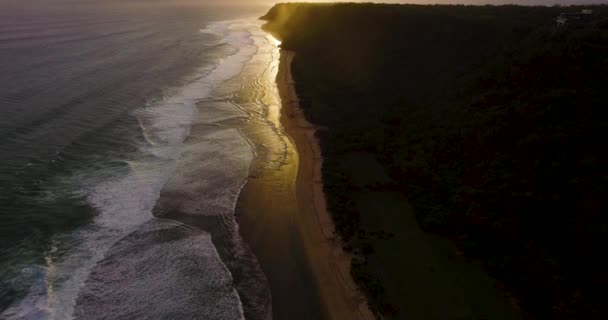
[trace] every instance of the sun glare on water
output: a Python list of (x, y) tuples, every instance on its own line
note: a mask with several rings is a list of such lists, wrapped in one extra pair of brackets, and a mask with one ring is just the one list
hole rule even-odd
[(281, 41), (277, 39), (273, 36), (269, 34), (268, 36), (268, 40), (269, 39), (271, 44), (277, 47), (279, 47), (280, 46), (282, 42)]

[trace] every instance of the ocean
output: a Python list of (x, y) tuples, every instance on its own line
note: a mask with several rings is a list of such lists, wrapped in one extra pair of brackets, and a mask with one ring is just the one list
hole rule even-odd
[(219, 7), (157, 1), (31, 1), (0, 1), (0, 263), (0, 319), (106, 319), (110, 314), (112, 319), (270, 319), (271, 297), (266, 278), (256, 259), (241, 238), (235, 216), (235, 203), (250, 172), (251, 163), (260, 151), (241, 130), (264, 115), (263, 93), (252, 94), (244, 84), (257, 84), (257, 90), (268, 90), (276, 66), (265, 61), (278, 58), (275, 41), (261, 30), (257, 18), (265, 8)]

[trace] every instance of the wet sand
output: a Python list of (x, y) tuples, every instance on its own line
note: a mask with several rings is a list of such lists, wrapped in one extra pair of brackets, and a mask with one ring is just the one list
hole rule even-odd
[(344, 251), (340, 242), (334, 235), (334, 226), (333, 221), (326, 207), (321, 171), (322, 165), (322, 159), (320, 147), (315, 135), (315, 127), (307, 121), (299, 106), (296, 92), (291, 72), (291, 64), (295, 56), (293, 52), (282, 50), (277, 83), (283, 106), (281, 122), (285, 130), (295, 143), (299, 158), (299, 164), (296, 185), (296, 189), (299, 212), (299, 223), (307, 250), (320, 291), (321, 298), (331, 319), (375, 319), (367, 306), (367, 301), (354, 282), (350, 274), (350, 266), (351, 256)]
[(339, 240), (334, 237), (332, 220), (326, 209), (321, 176), (322, 159), (319, 146), (314, 134), (315, 128), (307, 122), (300, 110), (291, 74), (291, 63), (294, 57), (294, 52), (282, 51), (276, 80), (282, 106), (280, 122), (282, 126), (280, 134), (284, 136), (287, 145), (284, 162), (279, 169), (257, 170), (245, 185), (237, 206), (237, 212), (243, 236), (257, 257), (269, 281), (272, 293), (274, 319), (373, 319), (365, 300), (350, 276), (350, 257), (343, 251)]

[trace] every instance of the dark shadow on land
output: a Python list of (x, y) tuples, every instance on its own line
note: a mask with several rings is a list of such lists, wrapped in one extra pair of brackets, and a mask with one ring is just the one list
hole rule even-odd
[[(493, 287), (519, 316), (544, 319), (597, 319), (605, 317), (603, 290), (608, 284), (608, 261), (603, 244), (607, 242), (606, 192), (608, 188), (607, 155), (604, 138), (608, 109), (608, 7), (435, 6), (352, 4), (325, 5), (292, 4), (275, 6), (263, 19), (268, 20), (267, 29), (283, 38), (283, 48), (297, 52), (293, 67), (300, 104), (309, 120), (324, 129), (318, 132), (325, 160), (323, 170), (326, 196), (340, 235), (347, 241), (345, 249), (357, 253), (352, 265), (352, 274), (368, 295), (373, 310), (391, 318), (447, 318), (432, 309), (449, 302), (453, 317), (496, 319), (496, 315), (506, 316), (501, 307), (490, 307), (480, 288)], [(554, 21), (562, 12), (579, 12), (583, 9), (595, 10), (593, 20), (575, 27), (557, 28)], [(456, 271), (468, 260), (472, 261), (464, 270), (483, 266), (496, 280)], [(409, 274), (422, 275), (418, 283)], [(453, 300), (462, 291), (466, 296)]]

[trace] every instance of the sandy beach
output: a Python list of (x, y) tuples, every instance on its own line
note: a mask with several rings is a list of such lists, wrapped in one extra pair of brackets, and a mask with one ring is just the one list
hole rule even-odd
[(281, 122), (286, 133), (291, 138), (297, 149), (298, 165), (296, 184), (296, 193), (298, 209), (297, 219), (308, 258), (316, 280), (323, 305), (324, 305), (330, 319), (375, 319), (369, 309), (365, 298), (354, 282), (350, 274), (350, 256), (343, 250), (340, 242), (334, 234), (334, 227), (332, 219), (326, 208), (321, 172), (322, 162), (321, 150), (315, 135), (315, 127), (306, 120), (298, 104), (298, 100), (291, 72), (291, 64), (295, 56), (294, 52), (282, 50), (277, 78), (277, 83), (282, 103)]
[(299, 108), (290, 68), (295, 53), (285, 51), (277, 52), (272, 57), (275, 64), (268, 76), (269, 87), (262, 90), (269, 99), (268, 121), (273, 131), (254, 125), (248, 135), (254, 137), (260, 151), (238, 201), (236, 210), (241, 234), (257, 258), (267, 278), (272, 294), (272, 309), (273, 319), (307, 320), (312, 319), (374, 319), (363, 295), (354, 283), (350, 275), (350, 257), (343, 251), (340, 243), (334, 236), (334, 227), (330, 216), (326, 209), (321, 176), (322, 159), (319, 146), (315, 137), (315, 128), (306, 121)]

